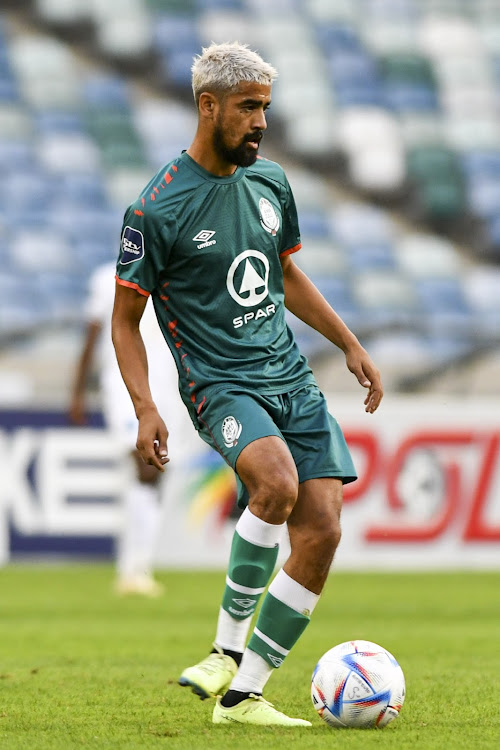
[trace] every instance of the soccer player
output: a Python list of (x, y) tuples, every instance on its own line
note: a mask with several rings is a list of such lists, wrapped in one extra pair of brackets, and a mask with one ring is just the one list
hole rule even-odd
[[(85, 314), (87, 324), (85, 337), (77, 364), (69, 409), (69, 415), (72, 422), (79, 425), (85, 424), (86, 389), (95, 362), (98, 370), (100, 391), (105, 424), (123, 457), (130, 476), (123, 476), (126, 484), (122, 499), (123, 512), (121, 529), (118, 538), (116, 591), (120, 594), (135, 594), (153, 597), (160, 595), (163, 589), (153, 576), (153, 565), (160, 520), (160, 474), (156, 468), (145, 464), (135, 446), (137, 431), (137, 421), (132, 404), (119, 371), (111, 339), (111, 327), (115, 282), (115, 263), (111, 262), (98, 267), (91, 276)], [(177, 394), (177, 372), (172, 359), (165, 347), (152, 304), (148, 304), (141, 323), (141, 331), (148, 348), (150, 363), (150, 375), (154, 390), (160, 397), (168, 390), (169, 421), (175, 420), (177, 430), (184, 409)], [(163, 396), (161, 404), (167, 399)]]
[[(365, 410), (372, 414), (378, 407), (383, 394), (379, 373), (364, 348), (292, 259), (301, 246), (297, 215), (291, 190), (281, 166), (258, 156), (276, 71), (257, 54), (237, 42), (209, 46), (195, 59), (192, 69), (193, 92), (198, 111), (198, 127), (190, 148), (157, 173), (125, 215), (113, 315), (113, 336), (117, 357), (139, 421), (137, 445), (145, 461), (161, 470), (167, 461), (167, 428), (159, 415), (148, 386), (146, 359), (138, 324), (148, 297), (152, 296), (159, 323), (179, 369), (181, 394), (201, 438), (214, 447), (235, 470), (240, 489), (239, 503), (247, 505), (236, 525), (212, 654), (184, 671), (178, 681), (202, 697), (217, 696), (212, 722), (309, 727), (311, 722), (286, 716), (261, 696), (270, 674), (280, 666), (308, 624), (326, 580), (339, 539), (343, 484), (357, 478), (341, 429), (327, 410), (326, 402), (285, 321), (285, 306), (344, 352), (347, 366), (366, 390)], [(288, 527), (291, 555), (270, 585), (247, 645), (251, 618), (273, 572), (284, 525)]]

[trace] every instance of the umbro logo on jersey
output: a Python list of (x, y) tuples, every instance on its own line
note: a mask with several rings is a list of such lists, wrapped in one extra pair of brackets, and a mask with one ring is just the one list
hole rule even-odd
[(196, 236), (192, 238), (194, 242), (199, 242), (202, 244), (197, 245), (197, 249), (202, 249), (210, 246), (216, 244), (216, 240), (211, 239), (215, 233), (215, 231), (207, 230), (201, 230)]

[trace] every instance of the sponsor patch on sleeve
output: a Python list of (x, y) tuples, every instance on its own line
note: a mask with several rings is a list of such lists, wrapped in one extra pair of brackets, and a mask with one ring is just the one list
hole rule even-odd
[(144, 257), (144, 238), (142, 232), (127, 225), (124, 230), (122, 237), (122, 254), (120, 262), (123, 265), (140, 260)]

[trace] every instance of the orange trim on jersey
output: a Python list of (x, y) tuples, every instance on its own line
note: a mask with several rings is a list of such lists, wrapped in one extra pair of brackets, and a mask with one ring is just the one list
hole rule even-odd
[(133, 289), (143, 296), (148, 297), (150, 296), (150, 293), (140, 288), (138, 284), (121, 279), (118, 275), (115, 275), (116, 282), (121, 285)]
[(173, 178), (168, 172), (164, 175), (165, 181), (167, 185), (172, 181)]
[(295, 246), (280, 253), (279, 257), (283, 257), (290, 254), (294, 253), (301, 249), (302, 246), (300, 242), (299, 244)]
[(140, 216), (144, 216), (144, 212), (140, 210), (136, 209), (134, 210), (134, 214)]
[(204, 396), (202, 400), (198, 406), (197, 410), (197, 414), (200, 414), (202, 408), (206, 401), (206, 397)]

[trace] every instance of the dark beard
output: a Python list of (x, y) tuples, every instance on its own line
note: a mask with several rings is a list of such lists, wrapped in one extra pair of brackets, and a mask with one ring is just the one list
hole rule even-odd
[(224, 132), (221, 126), (217, 125), (214, 130), (213, 135), (213, 143), (214, 149), (218, 156), (228, 163), (243, 167), (247, 167), (253, 165), (257, 158), (258, 150), (249, 149), (246, 145), (247, 141), (245, 140), (238, 146), (234, 148), (229, 148), (224, 141)]

